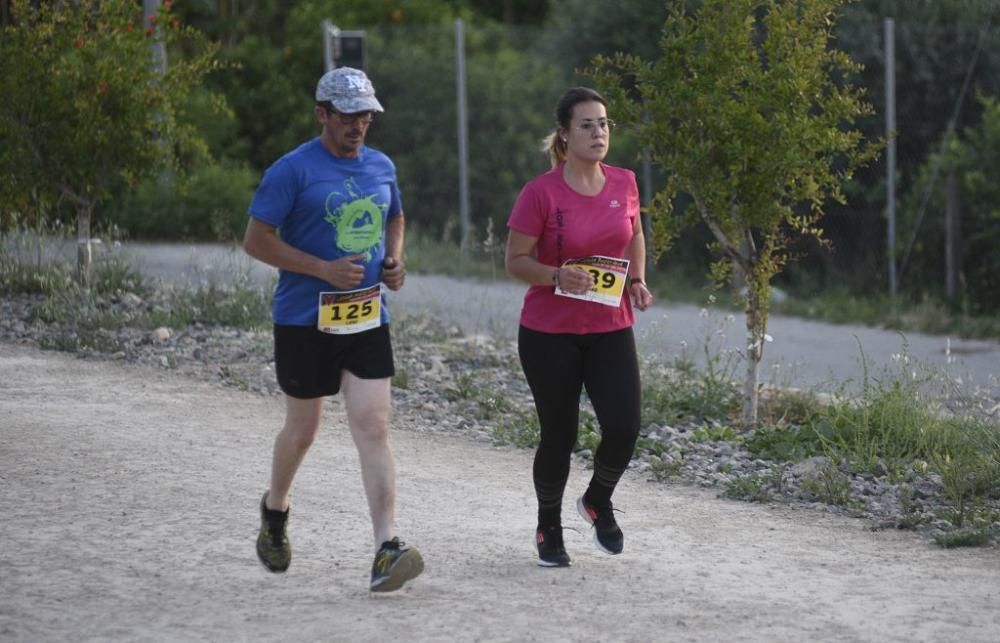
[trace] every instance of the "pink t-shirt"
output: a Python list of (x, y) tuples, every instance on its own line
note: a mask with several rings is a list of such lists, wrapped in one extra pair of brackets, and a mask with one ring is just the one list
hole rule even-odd
[[(556, 267), (571, 259), (594, 255), (624, 258), (633, 234), (633, 227), (639, 212), (638, 191), (634, 173), (629, 170), (601, 163), (606, 179), (602, 192), (594, 196), (580, 195), (564, 181), (562, 164), (528, 182), (524, 187), (514, 205), (508, 221), (508, 228), (538, 239), (535, 258), (542, 264)], [(635, 320), (627, 287), (617, 307), (556, 295), (554, 286), (531, 285), (525, 296), (520, 322), (524, 327), (541, 332), (579, 334), (609, 332), (632, 326)]]

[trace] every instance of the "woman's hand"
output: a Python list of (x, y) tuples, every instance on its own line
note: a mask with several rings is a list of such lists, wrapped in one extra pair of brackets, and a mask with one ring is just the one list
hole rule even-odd
[(556, 285), (562, 290), (568, 293), (576, 295), (582, 295), (592, 288), (595, 282), (595, 277), (589, 272), (576, 266), (568, 268), (560, 268), (558, 274)]
[(632, 296), (635, 307), (641, 311), (645, 311), (652, 303), (654, 298), (651, 292), (649, 291), (644, 282), (636, 281), (630, 285), (629, 289)]

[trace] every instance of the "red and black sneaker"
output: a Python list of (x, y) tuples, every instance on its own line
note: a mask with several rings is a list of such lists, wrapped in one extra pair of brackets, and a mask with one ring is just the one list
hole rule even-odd
[(535, 539), (538, 553), (538, 565), (545, 567), (567, 567), (571, 565), (571, 561), (565, 549), (561, 526), (551, 526), (549, 527), (536, 529)]
[(612, 505), (610, 501), (606, 507), (597, 507), (588, 503), (583, 495), (577, 500), (577, 509), (582, 518), (594, 528), (594, 542), (598, 549), (609, 554), (620, 554), (623, 550), (623, 534), (614, 517)]

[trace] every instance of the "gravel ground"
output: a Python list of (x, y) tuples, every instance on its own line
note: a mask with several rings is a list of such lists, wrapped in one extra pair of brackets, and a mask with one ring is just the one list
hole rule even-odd
[[(819, 456), (799, 463), (777, 463), (756, 458), (739, 440), (713, 440), (725, 431), (718, 422), (708, 420), (696, 423), (652, 424), (642, 427), (641, 447), (631, 465), (637, 474), (655, 482), (698, 486), (735, 498), (788, 504), (857, 518), (872, 529), (914, 529), (929, 537), (955, 532), (957, 527), (946, 519), (948, 506), (939, 476), (917, 462), (901, 476), (892, 476), (886, 467), (859, 474), (850, 472), (846, 466)], [(397, 315), (393, 330), (398, 372), (394, 382), (394, 408), (399, 425), (415, 430), (461, 436), (485, 443), (521, 443), (534, 410), (517, 360), (514, 341), (483, 335), (465, 335), (459, 327), (440, 324), (425, 317)], [(71, 346), (81, 359), (114, 361), (155, 368), (273, 398), (280, 395), (274, 379), (270, 333), (195, 324), (182, 329), (125, 327), (89, 338), (89, 346)], [(32, 312), (43, 300), (24, 296), (0, 299), (0, 341), (46, 347), (71, 345), (65, 338), (76, 337), (73, 323), (44, 324)], [(145, 300), (133, 294), (103, 298), (97, 307), (120, 317), (170, 306), (170, 289), (159, 289)], [(999, 547), (1000, 521), (992, 523), (992, 547)], [(585, 447), (576, 454), (585, 465), (592, 452)], [(1000, 516), (1000, 501), (990, 500), (993, 513)]]
[(290, 528), (295, 557), (287, 574), (270, 574), (256, 560), (257, 507), (284, 406), (277, 396), (246, 392), (209, 373), (204, 382), (156, 364), (85, 357), (0, 341), (0, 536), (0, 641), (15, 643), (78, 641), (342, 641), (346, 642), (589, 641), (931, 642), (994, 643), (1000, 626), (1000, 558), (990, 549), (941, 550), (911, 531), (863, 529), (856, 520), (783, 503), (762, 504), (727, 501), (694, 486), (652, 484), (636, 470), (626, 472), (616, 494), (627, 545), (619, 557), (598, 553), (571, 506), (590, 476), (584, 465), (572, 467), (564, 511), (571, 568), (545, 569), (535, 565), (531, 536), (534, 520), (530, 451), (486, 444), (440, 429), (398, 400), (392, 440), (398, 462), (398, 533), (423, 552), (426, 571), (401, 591), (382, 597), (366, 590), (372, 550), (357, 460), (342, 413), (332, 407), (295, 485)]

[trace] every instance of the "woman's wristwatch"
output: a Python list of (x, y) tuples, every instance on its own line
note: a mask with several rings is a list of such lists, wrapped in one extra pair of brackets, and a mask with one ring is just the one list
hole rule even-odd
[(640, 277), (634, 276), (629, 279), (629, 285), (630, 287), (638, 283), (639, 284), (645, 285), (645, 284), (644, 280)]

